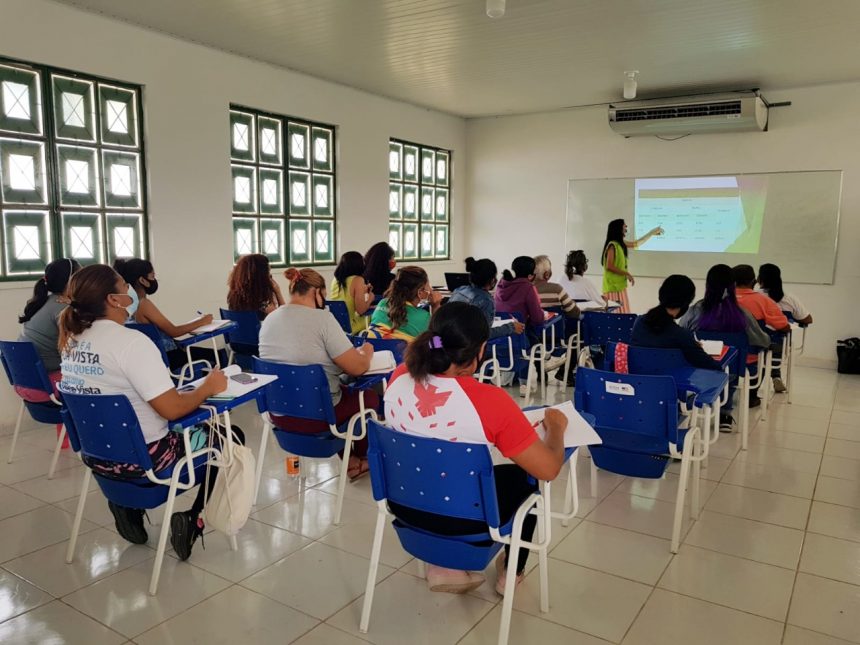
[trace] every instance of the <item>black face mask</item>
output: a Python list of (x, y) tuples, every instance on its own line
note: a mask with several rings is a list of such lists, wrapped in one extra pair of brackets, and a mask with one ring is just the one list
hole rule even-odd
[(157, 279), (153, 279), (143, 278), (149, 283), (148, 286), (142, 284), (140, 285), (144, 288), (144, 292), (148, 295), (153, 295), (157, 292), (158, 288), (158, 283)]

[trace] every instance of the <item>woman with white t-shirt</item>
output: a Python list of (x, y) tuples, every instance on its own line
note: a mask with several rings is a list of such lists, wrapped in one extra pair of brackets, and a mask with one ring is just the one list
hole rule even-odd
[(761, 290), (777, 303), (781, 311), (789, 313), (796, 322), (805, 325), (812, 324), (813, 318), (809, 311), (797, 297), (784, 291), (780, 268), (774, 264), (767, 263), (760, 266), (757, 280)]
[[(226, 389), (227, 381), (221, 370), (212, 370), (199, 388), (181, 393), (175, 387), (159, 350), (151, 340), (142, 333), (124, 326), (133, 298), (128, 294), (131, 288), (115, 270), (105, 265), (91, 265), (75, 273), (69, 283), (69, 305), (62, 313), (59, 324), (62, 374), (61, 390), (74, 393), (125, 395), (134, 409), (156, 473), (178, 461), (184, 454), (183, 435), (169, 431), (167, 420), (181, 417), (195, 410), (209, 397)], [(203, 533), (203, 524), (199, 516), (204, 506), (204, 487), (200, 486), (191, 510), (173, 513), (171, 519), (171, 544), (181, 560), (189, 558), (194, 541)], [(120, 535), (130, 542), (141, 544), (148, 540), (143, 521), (144, 510), (124, 507), (108, 502)], [(146, 476), (138, 465), (109, 462), (84, 457), (84, 463), (100, 476), (121, 480), (135, 480)], [(211, 467), (209, 485), (214, 486), (217, 469)], [(201, 445), (206, 437), (201, 427), (198, 439)], [(243, 439), (242, 432), (234, 428), (239, 439)]]
[(598, 288), (584, 275), (588, 268), (588, 260), (583, 250), (571, 250), (567, 255), (564, 270), (564, 275), (559, 279), (559, 283), (574, 301), (588, 301), (600, 303), (606, 303), (605, 299)]
[[(476, 444), (491, 444), (515, 463), (495, 466), (494, 473), (501, 522), (506, 523), (537, 486), (528, 476), (550, 481), (556, 477), (564, 461), (563, 437), (567, 424), (566, 416), (556, 410), (548, 409), (544, 420), (546, 439), (542, 441), (519, 407), (504, 389), (479, 382), (473, 377), (489, 336), (489, 325), (480, 309), (464, 302), (449, 302), (434, 313), (428, 330), (418, 336), (406, 351), (405, 363), (396, 369), (384, 396), (386, 420), (394, 430), (415, 435)], [(487, 524), (439, 515), (389, 502), (390, 512), (409, 525), (448, 535), (464, 535), (487, 532)], [(481, 574), (428, 565), (426, 576), (431, 590), (463, 594), (481, 585), (485, 579)], [(497, 593), (503, 594), (509, 562), (508, 547), (504, 555), (497, 559)], [(516, 583), (523, 578), (528, 550), (521, 549), (515, 556)], [(530, 541), (536, 526), (536, 515), (528, 514), (523, 524), (523, 540)]]

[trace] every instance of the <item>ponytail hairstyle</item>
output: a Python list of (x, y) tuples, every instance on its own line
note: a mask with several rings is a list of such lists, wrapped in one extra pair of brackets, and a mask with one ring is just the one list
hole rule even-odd
[(716, 264), (708, 272), (706, 278), (705, 294), (702, 304), (702, 313), (697, 327), (703, 331), (736, 332), (745, 331), (747, 322), (746, 317), (737, 301), (734, 277), (732, 269), (726, 264)]
[(227, 305), (231, 311), (264, 311), (269, 305), (277, 302), (276, 296), (271, 280), (269, 259), (264, 254), (248, 254), (240, 257), (231, 271), (228, 281)]
[(346, 290), (346, 282), (349, 277), (356, 276), (363, 276), (365, 269), (365, 262), (363, 257), (358, 251), (348, 251), (341, 256), (339, 263), (334, 273), (334, 277), (342, 290)]
[(466, 269), (469, 273), (469, 279), (471, 284), (475, 287), (481, 289), (486, 289), (491, 286), (497, 275), (497, 268), (494, 262), (488, 258), (477, 260), (469, 256), (465, 261)]
[(628, 256), (628, 249), (624, 240), (624, 219), (616, 219), (609, 222), (605, 241), (601, 258), (601, 266), (605, 263), (607, 251), (611, 243), (615, 242), (619, 244), (625, 256)]
[(527, 256), (517, 256), (512, 263), (512, 272), (506, 269), (503, 273), (503, 278), (507, 281), (511, 281), (517, 278), (527, 278), (530, 276), (535, 274), (536, 263), (534, 258)]
[(116, 272), (130, 285), (136, 290), (144, 286), (139, 283), (140, 278), (147, 279), (147, 276), (154, 271), (153, 265), (150, 261), (138, 258), (117, 258), (114, 262), (113, 267)]
[(318, 272), (310, 268), (306, 268), (298, 269), (291, 267), (286, 270), (284, 274), (289, 282), (289, 294), (305, 295), (311, 288), (316, 288), (320, 290), (325, 290), (325, 280)]
[(63, 294), (66, 290), (69, 280), (74, 273), (80, 269), (79, 263), (75, 260), (67, 258), (60, 258), (46, 265), (45, 275), (35, 283), (32, 297), (26, 304), (23, 314), (18, 318), (18, 322), (22, 324), (29, 321), (46, 303), (50, 294)]
[(80, 334), (91, 327), (94, 321), (104, 317), (106, 313), (106, 298), (111, 294), (116, 293), (116, 286), (119, 276), (116, 271), (109, 266), (100, 264), (85, 267), (73, 275), (69, 282), (69, 297), (71, 301), (68, 307), (62, 311), (59, 321), (59, 340), (58, 347), (61, 352), (65, 349), (72, 337)]
[(407, 304), (412, 302), (418, 298), (418, 293), (429, 281), (428, 275), (423, 268), (416, 266), (407, 266), (398, 270), (396, 275), (385, 294), (387, 301), (387, 311), (392, 330), (396, 330), (407, 322)]
[(437, 310), (431, 318), (428, 330), (417, 336), (407, 348), (405, 354), (405, 364), (410, 375), (417, 381), (425, 381), (428, 376), (443, 373), (452, 365), (459, 366), (467, 366), (480, 357), (482, 347), (489, 337), (489, 326), (485, 317), (479, 308), (463, 302), (449, 302)]
[(571, 250), (567, 255), (565, 265), (565, 274), (570, 281), (574, 275), (583, 275), (588, 262), (587, 258), (583, 250)]
[(667, 277), (659, 288), (659, 305), (648, 311), (643, 317), (643, 323), (656, 333), (660, 333), (674, 323), (674, 319), (666, 310), (670, 308), (677, 308), (681, 310), (679, 315), (683, 315), (689, 307), (695, 296), (695, 286), (691, 279), (684, 275), (674, 274)]
[(781, 270), (776, 264), (766, 263), (761, 265), (759, 269), (758, 280), (761, 287), (767, 290), (769, 296), (774, 302), (778, 303), (782, 301), (785, 295), (781, 275)]

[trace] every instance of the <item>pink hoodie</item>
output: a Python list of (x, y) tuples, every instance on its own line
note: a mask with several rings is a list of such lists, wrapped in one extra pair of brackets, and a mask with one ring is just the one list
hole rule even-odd
[(515, 313), (521, 316), (526, 324), (539, 324), (543, 322), (544, 314), (540, 304), (540, 299), (534, 286), (527, 278), (517, 278), (511, 281), (503, 279), (499, 281), (494, 294), (495, 307), (497, 312)]

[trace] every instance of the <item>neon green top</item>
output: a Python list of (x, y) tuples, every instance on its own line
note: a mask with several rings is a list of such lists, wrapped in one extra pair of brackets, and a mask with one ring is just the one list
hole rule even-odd
[(345, 302), (349, 313), (352, 333), (356, 334), (366, 329), (366, 317), (362, 315), (357, 314), (355, 308), (355, 302), (351, 290), (351, 285), (356, 276), (351, 276), (346, 279), (346, 288), (342, 289), (337, 279), (333, 279), (330, 288), (329, 298), (332, 300), (340, 300)]
[[(624, 291), (627, 286), (627, 279), (625, 275), (620, 275), (612, 272), (604, 265), (604, 274), (602, 286), (604, 294)], [(627, 271), (628, 265), (628, 259), (624, 251), (619, 243), (614, 241), (609, 243), (615, 250), (615, 258), (614, 263), (615, 267), (622, 271)], [(608, 246), (604, 253), (604, 263), (606, 263), (605, 255), (608, 250)]]

